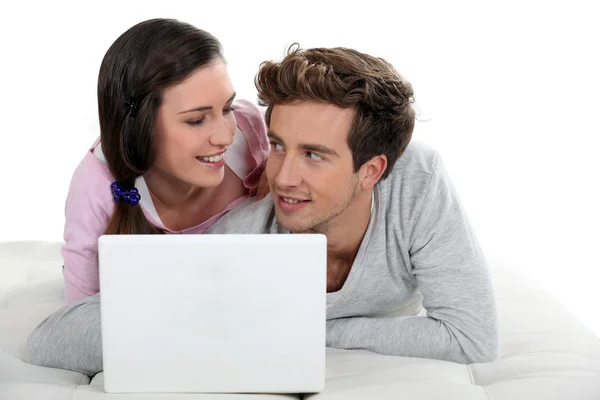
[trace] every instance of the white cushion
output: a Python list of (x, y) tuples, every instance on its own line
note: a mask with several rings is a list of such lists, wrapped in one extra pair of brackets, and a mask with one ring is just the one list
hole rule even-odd
[[(499, 314), (501, 347), (499, 359), (493, 363), (465, 365), (436, 360), (384, 356), (363, 351), (348, 351), (327, 348), (327, 383), (324, 391), (305, 398), (330, 400), (399, 399), (474, 399), (489, 400), (538, 399), (600, 399), (600, 340), (551, 296), (518, 272), (503, 268), (492, 270)], [(131, 399), (129, 395), (108, 395), (103, 391), (102, 372), (91, 379), (78, 373), (29, 365), (20, 360), (28, 333), (49, 314), (64, 304), (59, 243), (16, 242), (0, 245), (0, 399), (19, 399), (42, 398), (87, 400), (96, 398)], [(250, 395), (154, 394), (132, 396), (137, 399), (292, 399), (300, 396)]]

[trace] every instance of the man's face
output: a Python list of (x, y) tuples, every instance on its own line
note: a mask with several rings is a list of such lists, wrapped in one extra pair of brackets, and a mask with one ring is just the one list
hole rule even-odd
[(353, 109), (344, 109), (332, 104), (308, 102), (303, 101), (285, 105), (276, 105), (272, 110), (269, 133), (271, 148), (266, 170), (278, 222), (282, 227), (296, 233), (305, 232), (325, 233), (336, 223), (336, 217), (340, 216), (353, 201), (359, 189), (358, 175), (353, 172), (352, 154), (347, 142), (354, 116)]

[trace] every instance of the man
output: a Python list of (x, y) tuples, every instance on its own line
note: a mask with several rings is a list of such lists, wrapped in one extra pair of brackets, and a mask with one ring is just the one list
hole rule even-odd
[[(427, 146), (411, 142), (414, 120), (412, 87), (387, 62), (350, 49), (294, 49), (280, 62), (264, 62), (255, 80), (260, 99), (267, 107), (266, 116), (271, 146), (266, 172), (271, 193), (263, 200), (250, 199), (221, 219), (206, 233), (322, 233), (327, 236), (328, 248), (327, 282), (327, 346), (348, 349), (364, 349), (382, 354), (440, 359), (463, 363), (488, 362), (496, 359), (498, 350), (498, 325), (491, 281), (485, 259), (453, 186), (437, 153)], [(35, 330), (28, 343), (30, 362), (93, 374), (102, 368), (99, 328), (99, 297), (95, 296), (57, 312)]]

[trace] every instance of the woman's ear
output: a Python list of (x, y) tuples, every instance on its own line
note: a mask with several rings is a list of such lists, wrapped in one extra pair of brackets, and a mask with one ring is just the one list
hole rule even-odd
[(362, 165), (359, 171), (359, 179), (361, 187), (366, 190), (371, 189), (378, 183), (381, 178), (387, 167), (387, 157), (382, 154), (374, 157)]

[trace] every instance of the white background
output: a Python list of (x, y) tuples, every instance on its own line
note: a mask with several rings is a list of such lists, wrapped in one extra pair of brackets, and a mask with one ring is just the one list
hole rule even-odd
[(173, 17), (189, 22), (214, 34), (221, 40), (238, 95), (255, 101), (253, 77), (261, 61), (280, 58), (289, 45), (298, 41), (302, 47), (347, 46), (387, 59), (413, 84), (420, 113), (414, 137), (435, 146), (441, 153), (492, 266), (506, 266), (524, 271), (543, 285), (591, 329), (600, 336), (599, 180), (600, 119), (600, 23), (594, 2), (480, 2), (403, 2), (347, 1), (207, 1), (181, 2), (166, 0), (158, 2), (85, 2), (69, 4), (58, 2), (2, 2), (0, 12), (0, 240), (62, 240), (64, 202), (72, 172), (98, 134), (96, 80), (102, 57), (112, 42), (131, 25), (152, 17)]

